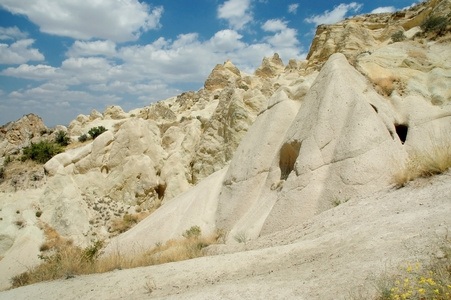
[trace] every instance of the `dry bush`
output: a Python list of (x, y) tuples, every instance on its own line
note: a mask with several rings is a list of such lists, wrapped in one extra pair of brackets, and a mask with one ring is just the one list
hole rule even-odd
[(111, 228), (108, 230), (112, 233), (114, 233), (118, 234), (127, 231), (138, 223), (150, 214), (152, 212), (148, 211), (150, 212), (141, 212), (137, 214), (130, 214), (126, 213), (122, 218), (118, 218), (114, 220), (113, 221)]
[[(403, 186), (408, 182), (420, 177), (428, 177), (434, 175), (443, 173), (451, 167), (451, 138), (436, 138), (431, 141), (431, 146), (420, 150), (416, 150), (411, 153), (408, 160), (402, 169), (394, 177), (394, 182), (399, 186)], [(443, 137), (447, 135), (442, 135)]]
[(387, 77), (383, 77), (374, 79), (373, 82), (375, 84), (375, 88), (377, 92), (385, 96), (390, 96), (391, 94), (395, 89), (395, 84), (397, 80), (395, 77), (391, 76)]
[(220, 231), (208, 236), (194, 235), (181, 239), (167, 241), (164, 245), (158, 244), (152, 249), (131, 255), (126, 256), (118, 253), (106, 257), (98, 257), (103, 245), (102, 241), (92, 241), (92, 244), (84, 249), (73, 244), (70, 240), (66, 240), (60, 236), (53, 228), (44, 223), (42, 227), (48, 240), (41, 247), (42, 254), (39, 257), (43, 260), (42, 264), (28, 271), (13, 277), (11, 281), (13, 287), (18, 287), (38, 282), (64, 278), (69, 278), (77, 275), (108, 272), (117, 269), (132, 268), (173, 262), (190, 259), (206, 255), (204, 248), (209, 245), (219, 243), (224, 235)]

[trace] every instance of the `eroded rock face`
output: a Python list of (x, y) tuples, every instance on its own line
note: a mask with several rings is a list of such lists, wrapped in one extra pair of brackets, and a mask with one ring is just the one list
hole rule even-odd
[(308, 64), (308, 69), (314, 69), (318, 70), (333, 53), (343, 53), (351, 63), (360, 53), (382, 48), (391, 43), (393, 34), (401, 31), (407, 37), (412, 38), (415, 33), (419, 31), (418, 28), (428, 16), (447, 16), (450, 11), (449, 1), (445, 0), (430, 0), (419, 4), (407, 10), (394, 13), (374, 14), (356, 16), (331, 25), (319, 25), (307, 56)]
[(260, 77), (267, 78), (271, 78), (276, 76), (282, 74), (285, 68), (285, 67), (282, 61), (277, 53), (275, 53), (272, 57), (268, 58), (264, 58), (261, 66), (255, 71), (255, 75)]
[(14, 122), (10, 122), (4, 125), (0, 129), (0, 157), (3, 157), (13, 153), (19, 151), (24, 147), (29, 145), (33, 141), (38, 141), (42, 135), (47, 134), (48, 128), (44, 124), (42, 120), (39, 116), (33, 114), (29, 114), (22, 117), (22, 118)]

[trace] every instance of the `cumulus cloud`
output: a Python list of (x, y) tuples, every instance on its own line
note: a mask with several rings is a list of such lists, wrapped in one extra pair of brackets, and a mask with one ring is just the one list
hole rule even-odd
[(27, 37), (28, 35), (27, 33), (23, 32), (16, 26), (12, 27), (0, 27), (0, 40), (19, 39), (23, 39)]
[(351, 2), (353, 3), (347, 4), (343, 3), (339, 5), (334, 7), (333, 11), (326, 10), (323, 14), (319, 15), (314, 15), (310, 17), (305, 19), (306, 22), (315, 24), (317, 26), (321, 24), (332, 24), (340, 21), (344, 19), (349, 12), (353, 13), (357, 13), (361, 9), (363, 5), (355, 2)]
[(299, 4), (295, 3), (297, 4), (290, 4), (288, 7), (288, 12), (292, 14), (296, 14), (297, 12), (297, 10), (299, 6)]
[(371, 13), (377, 14), (378, 13), (391, 13), (396, 11), (396, 8), (393, 6), (388, 6), (384, 7), (379, 7), (371, 11)]
[(164, 8), (160, 6), (152, 8), (146, 4), (142, 3), (137, 0), (109, 0), (87, 1), (57, 0), (59, 1), (47, 0), (24, 1), (10, 0), (2, 0), (2, 7), (14, 14), (19, 14), (27, 16), (29, 20), (39, 26), (41, 31), (50, 34), (71, 37), (76, 39), (87, 40), (94, 38), (108, 39), (117, 42), (121, 42), (132, 41), (138, 39), (142, 32), (160, 27), (160, 20)]
[(91, 42), (79, 41), (75, 41), (74, 43), (67, 52), (66, 55), (70, 57), (89, 56), (104, 56), (111, 57), (116, 54), (116, 45), (113, 41), (107, 40), (105, 41), (95, 41)]
[(29, 61), (44, 61), (44, 54), (40, 53), (38, 49), (30, 48), (30, 46), (36, 41), (32, 39), (24, 39), (15, 42), (10, 45), (6, 44), (0, 43), (0, 64), (21, 64), (25, 63)]
[(265, 39), (271, 46), (271, 48), (277, 49), (277, 53), (281, 56), (287, 58), (300, 58), (299, 47), (298, 48), (299, 42), (297, 38), (297, 31), (294, 29), (287, 26), (288, 22), (277, 19), (272, 19), (265, 22), (262, 26), (262, 30), (269, 32), (274, 32), (274, 35), (265, 37)]
[(4, 70), (0, 73), (2, 75), (33, 80), (38, 81), (42, 81), (56, 79), (58, 76), (57, 71), (58, 69), (50, 66), (41, 64), (35, 65), (22, 64), (18, 67), (11, 67)]
[(243, 48), (245, 45), (241, 40), (243, 36), (236, 31), (227, 29), (228, 30), (222, 30), (216, 33), (210, 40), (210, 45), (213, 51), (218, 52), (229, 52), (234, 50)]
[(242, 29), (245, 25), (253, 20), (252, 13), (250, 12), (250, 8), (251, 0), (228, 0), (218, 7), (217, 11), (219, 19), (224, 19), (228, 21), (231, 28), (237, 30)]

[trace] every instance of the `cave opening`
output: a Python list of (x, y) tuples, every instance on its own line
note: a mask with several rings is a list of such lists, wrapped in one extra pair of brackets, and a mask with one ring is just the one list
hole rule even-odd
[(402, 144), (404, 144), (406, 140), (408, 132), (408, 126), (404, 124), (395, 124), (395, 129), (398, 136)]
[(294, 170), (294, 166), (297, 158), (299, 154), (301, 143), (300, 143), (296, 141), (292, 141), (294, 142), (284, 144), (281, 149), (280, 152), (279, 163), (279, 167), (281, 171), (281, 175), (280, 179), (282, 180), (286, 180), (291, 172)]

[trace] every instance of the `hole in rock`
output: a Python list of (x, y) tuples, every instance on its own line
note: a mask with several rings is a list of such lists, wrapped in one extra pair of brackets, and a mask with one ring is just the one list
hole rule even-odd
[(395, 124), (395, 129), (398, 136), (402, 143), (403, 145), (405, 142), (407, 137), (408, 131), (408, 126), (403, 124)]
[(158, 197), (160, 200), (163, 199), (165, 193), (166, 187), (166, 185), (164, 184), (159, 184), (156, 188), (155, 190), (158, 196)]
[(279, 168), (280, 166), (281, 174), (281, 180), (286, 180), (291, 172), (294, 168), (294, 165), (299, 154), (299, 152), (301, 145), (299, 142), (295, 141), (283, 145), (280, 151)]
[(101, 169), (101, 173), (105, 175), (109, 174), (109, 168), (106, 166), (102, 166)]

